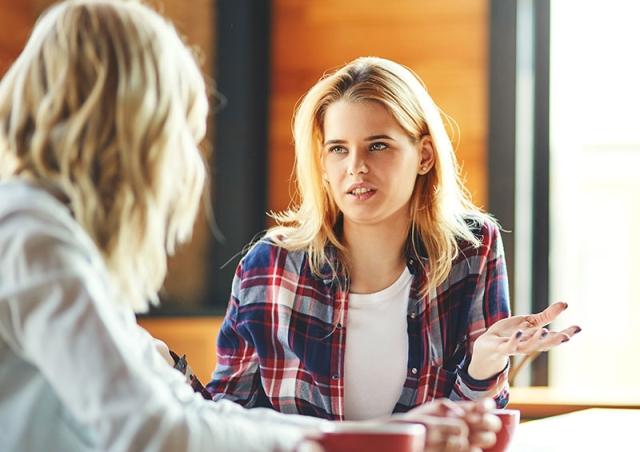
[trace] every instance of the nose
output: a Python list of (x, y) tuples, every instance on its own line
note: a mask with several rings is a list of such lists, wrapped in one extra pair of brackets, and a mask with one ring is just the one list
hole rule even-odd
[(349, 175), (364, 174), (368, 174), (368, 168), (366, 163), (366, 159), (361, 156), (359, 152), (355, 152), (351, 155), (353, 156), (349, 161), (347, 171)]

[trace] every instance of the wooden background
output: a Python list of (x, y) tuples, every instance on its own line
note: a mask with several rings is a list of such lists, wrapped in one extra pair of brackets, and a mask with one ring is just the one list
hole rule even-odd
[[(439, 107), (457, 121), (461, 134), (457, 149), (474, 201), (481, 206), (487, 205), (487, 152), (488, 26), (488, 0), (272, 0), (271, 82), (268, 162), (268, 209), (282, 210), (288, 206), (293, 162), (293, 151), (290, 125), (295, 103), (325, 72), (359, 56), (372, 55), (390, 58), (411, 67), (422, 77)], [(180, 318), (145, 318), (140, 321), (154, 335), (163, 339), (177, 352), (186, 353), (196, 373), (205, 381), (215, 365), (215, 337), (221, 319), (210, 317), (184, 317)], [(206, 58), (205, 65), (213, 71), (215, 0), (190, 0), (188, 8), (182, 0), (166, 0), (152, 4), (160, 5), (190, 42), (201, 48)], [(200, 218), (191, 246), (182, 249), (171, 262), (167, 290), (188, 304), (199, 297), (205, 281), (203, 254), (209, 244), (209, 232)], [(49, 1), (45, 0), (0, 0), (0, 71), (4, 71), (21, 49), (37, 15)]]
[(359, 56), (378, 56), (388, 58), (409, 66), (421, 76), (437, 104), (458, 122), (462, 137), (458, 144), (458, 157), (463, 166), (475, 202), (481, 206), (487, 205), (486, 167), (488, 60), (488, 5), (487, 1), (447, 0), (349, 0), (318, 0), (312, 1), (274, 0), (273, 19), (269, 159), (269, 207), (277, 211), (288, 206), (293, 160), (291, 121), (295, 104), (324, 72), (342, 65)]

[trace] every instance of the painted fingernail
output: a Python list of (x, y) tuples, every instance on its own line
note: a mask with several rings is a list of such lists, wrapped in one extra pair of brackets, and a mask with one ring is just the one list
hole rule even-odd
[(568, 308), (568, 304), (566, 302), (562, 302), (563, 306), (563, 309), (567, 309)]
[(562, 343), (568, 342), (569, 340), (569, 338), (566, 338), (562, 340)]
[(546, 330), (544, 330), (541, 335), (542, 338), (548, 335), (548, 331)]
[(576, 327), (574, 333), (575, 334), (576, 334), (582, 331), (583, 330), (579, 327)]
[(516, 333), (515, 338), (518, 339), (521, 337), (522, 337), (523, 333), (524, 332), (520, 330)]

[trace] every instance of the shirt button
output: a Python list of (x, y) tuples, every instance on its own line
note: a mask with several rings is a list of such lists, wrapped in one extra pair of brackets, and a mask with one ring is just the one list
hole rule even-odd
[(331, 285), (332, 281), (331, 279), (324, 279), (323, 281), (324, 285)]
[(337, 323), (336, 327), (338, 328), (336, 329), (340, 329), (342, 328), (342, 324), (341, 323)]
[(417, 368), (412, 368), (411, 370), (411, 374), (416, 375), (418, 371)]
[(409, 265), (412, 266), (413, 266), (414, 262), (414, 259), (412, 258), (411, 257), (408, 261)]
[(339, 376), (337, 375), (333, 375), (331, 376), (332, 380), (338, 380), (339, 378)]
[(410, 314), (410, 318), (413, 319), (417, 318), (416, 317), (416, 313), (415, 312), (411, 312)]

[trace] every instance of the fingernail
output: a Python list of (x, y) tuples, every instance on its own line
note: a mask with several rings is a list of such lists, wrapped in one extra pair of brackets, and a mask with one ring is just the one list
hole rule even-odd
[(566, 302), (562, 302), (563, 306), (563, 309), (567, 309), (568, 308), (568, 304)]
[(542, 332), (541, 337), (544, 337), (548, 335), (548, 330), (547, 332), (546, 330)]
[(517, 340), (518, 339), (523, 335), (523, 331), (519, 330), (516, 334), (515, 336)]
[(579, 327), (576, 327), (574, 333), (575, 334), (576, 334), (582, 331), (583, 330)]
[(562, 340), (562, 343), (568, 342), (569, 340), (569, 338), (566, 338)]

